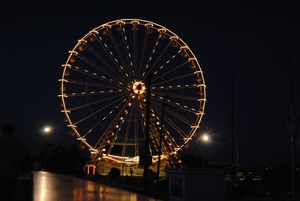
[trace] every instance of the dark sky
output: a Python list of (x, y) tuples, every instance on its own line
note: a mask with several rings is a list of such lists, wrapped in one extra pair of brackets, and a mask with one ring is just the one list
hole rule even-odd
[[(207, 101), (204, 118), (198, 133), (209, 131), (213, 136), (213, 142), (205, 147), (205, 156), (211, 163), (228, 163), (230, 155), (231, 111), (231, 74), (234, 78), (234, 134), (238, 144), (239, 165), (287, 165), (291, 151), (290, 132), (285, 128), (290, 112), (290, 97), (289, 56), (292, 61), (293, 74), (294, 112), (295, 122), (298, 123), (300, 115), (300, 12), (300, 4), (295, 1), (210, 1), (206, 4), (201, 1), (141, 1), (131, 0), (117, 1), (63, 1), (59, 3), (26, 1), (4, 1), (0, 2), (1, 18), (0, 87), (0, 124), (10, 122), (16, 125), (16, 134), (33, 156), (38, 155), (46, 142), (41, 130), (44, 125), (51, 125), (53, 129), (48, 141), (68, 146), (77, 141), (68, 135), (68, 130), (60, 111), (59, 86), (58, 80), (61, 76), (62, 70), (61, 66), (66, 60), (69, 52), (84, 35), (97, 26), (109, 21), (124, 18), (137, 18), (149, 20), (162, 25), (173, 31), (188, 44), (198, 59), (203, 71), (207, 88)], [(199, 149), (198, 141), (194, 139), (191, 143), (191, 150), (201, 155), (203, 150)], [(298, 148), (298, 165), (300, 153)], [(299, 147), (299, 138), (296, 143)]]

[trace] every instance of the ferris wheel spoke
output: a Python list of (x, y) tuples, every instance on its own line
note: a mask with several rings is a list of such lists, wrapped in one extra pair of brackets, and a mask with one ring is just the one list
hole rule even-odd
[(99, 121), (95, 123), (91, 128), (92, 129), (90, 129), (81, 136), (84, 138), (94, 131), (95, 128), (99, 126), (104, 127), (105, 129), (105, 125), (102, 124), (102, 121)]
[(125, 55), (127, 62), (127, 68), (125, 69), (128, 74), (131, 75), (130, 77), (132, 81), (133, 79), (134, 81), (134, 72), (131, 71), (133, 70), (131, 70), (133, 66), (132, 59), (132, 57), (130, 49), (128, 42), (127, 36), (125, 34), (125, 30), (124, 26), (120, 23), (120, 27), (118, 28), (119, 32), (121, 32), (123, 42), (124, 46), (124, 50), (126, 57)]
[[(105, 53), (101, 53), (96, 50), (95, 49), (93, 46), (88, 43), (86, 43), (86, 42), (82, 44), (93, 54), (95, 58), (99, 59), (104, 65), (109, 67), (108, 70), (109, 70), (113, 73), (115, 73), (111, 70), (114, 69), (114, 65), (110, 65), (112, 64), (108, 61), (106, 60), (108, 59), (104, 58), (104, 54), (106, 54), (106, 50)], [(106, 49), (102, 46), (104, 50)]]
[[(179, 146), (178, 145), (178, 144), (173, 141), (169, 141), (171, 140), (167, 141), (164, 143), (163, 144), (167, 153), (168, 153), (168, 155), (172, 154), (174, 152), (174, 148)], [(173, 137), (171, 135), (168, 136)]]
[[(77, 66), (74, 68), (70, 67), (69, 69), (73, 69), (72, 70), (84, 75), (89, 76), (89, 77), (97, 79), (99, 81), (101, 81), (106, 82), (110, 84), (114, 83), (115, 85), (119, 84), (123, 84), (119, 82), (114, 81), (116, 80), (110, 79), (108, 81), (107, 77), (103, 76), (98, 76), (98, 74), (93, 72), (91, 72), (87, 70), (82, 70), (78, 67)], [(68, 84), (76, 84), (87, 83), (87, 82), (75, 80), (70, 79), (66, 79), (68, 82)], [(69, 76), (69, 75), (66, 75), (66, 77)], [(69, 74), (69, 70), (68, 73)]]
[[(91, 106), (96, 104), (103, 103), (107, 103), (108, 100), (109, 102), (109, 104), (107, 104), (103, 107), (101, 107), (101, 109), (99, 111), (103, 110), (108, 107), (116, 103), (121, 101), (122, 100), (126, 97), (127, 97), (127, 94), (123, 95), (125, 94), (118, 94), (120, 95), (112, 96), (107, 98), (103, 98), (97, 101), (87, 103), (87, 104), (80, 105), (75, 107), (69, 108), (68, 109), (69, 112)], [(113, 100), (115, 101), (112, 101)]]
[[(156, 67), (158, 62), (161, 60), (162, 56), (164, 56), (165, 53), (169, 47), (172, 41), (169, 41), (169, 42), (165, 48), (160, 54), (159, 52), (159, 55), (154, 64), (152, 64), (149, 70), (149, 72), (153, 72), (151, 71)], [(170, 59), (165, 62), (165, 63), (169, 63)], [(158, 73), (156, 72), (152, 73), (154, 74)], [(160, 67), (163, 68), (163, 67), (164, 66)]]
[(94, 96), (104, 94), (111, 94), (109, 95), (117, 94), (118, 97), (120, 93), (120, 92), (124, 91), (120, 89), (118, 91), (116, 90), (112, 90), (104, 91), (106, 90), (96, 91), (98, 92), (94, 91), (86, 92), (87, 91), (75, 92), (71, 92), (65, 93), (62, 95), (69, 98), (74, 97), (79, 97)]
[[(105, 66), (109, 66), (112, 73), (115, 73), (115, 69), (120, 72), (120, 75), (124, 75), (128, 76), (128, 72), (124, 70), (126, 69), (124, 65), (119, 64), (119, 60), (115, 57), (114, 53), (112, 52), (110, 47), (106, 43), (98, 33), (98, 31), (94, 30), (93, 32), (93, 36), (98, 43), (102, 48), (104, 50), (105, 54), (110, 60), (113, 65), (109, 64), (111, 63), (107, 61), (107, 60), (102, 57), (99, 56), (100, 60), (104, 62)], [(109, 34), (109, 32), (107, 31), (103, 31), (107, 34)], [(126, 77), (124, 76), (121, 78), (123, 79)]]
[(161, 154), (165, 156), (171, 155), (170, 154), (171, 150), (168, 145), (167, 145), (164, 143), (160, 144), (162, 145), (161, 150)]
[(174, 129), (178, 135), (179, 134), (183, 138), (185, 138), (189, 136), (176, 124), (168, 117), (166, 116), (164, 120), (164, 121), (170, 125), (171, 127), (172, 125), (172, 129)]
[[(74, 123), (72, 124), (77, 125), (87, 119), (91, 117), (92, 117), (98, 113), (99, 113), (105, 109), (112, 105), (116, 102), (118, 101), (115, 101), (109, 104), (104, 107), (100, 107), (102, 108), (94, 112), (89, 115), (88, 115)], [(113, 111), (117, 108), (115, 108), (109, 112), (108, 115), (105, 116), (101, 119), (103, 120), (107, 118), (107, 116), (113, 113)], [(77, 108), (73, 108), (72, 107), (73, 111), (77, 109), (81, 108), (83, 107), (75, 107)], [(91, 104), (87, 104), (89, 105), (85, 105), (85, 107), (93, 105)], [(71, 110), (72, 109), (68, 110), (71, 111)], [(95, 104), (94, 102), (93, 104)]]
[(151, 72), (150, 70), (149, 72), (149, 68), (148, 70), (150, 62), (152, 61), (153, 55), (155, 53), (156, 49), (157, 45), (158, 46), (160, 38), (160, 34), (156, 39), (156, 40), (155, 44), (154, 44), (151, 52), (148, 58), (148, 60), (145, 65), (145, 70), (144, 70), (142, 75), (143, 81), (144, 83), (145, 81), (145, 80)]
[[(132, 74), (129, 70), (129, 73), (128, 70), (130, 67), (130, 63), (126, 62), (124, 58), (124, 53), (123, 55), (119, 47), (121, 46), (117, 43), (117, 42), (112, 31), (109, 28), (108, 30), (109, 34), (108, 34), (110, 38), (113, 45), (114, 49), (116, 52), (118, 56), (119, 60), (115, 57), (115, 60), (118, 64), (120, 59), (121, 63), (121, 66), (120, 66), (123, 71), (124, 71), (124, 68), (126, 72), (122, 72), (125, 73), (126, 77), (130, 78), (132, 81)], [(126, 55), (125, 56), (126, 58)]]
[(154, 149), (153, 148), (152, 150), (150, 146), (151, 152), (153, 150), (158, 153), (159, 149), (158, 151), (159, 141), (159, 137), (156, 135), (158, 134), (150, 133), (150, 138), (152, 142)]
[(140, 101), (136, 106), (138, 118), (140, 123), (140, 127), (144, 129), (141, 129), (142, 133), (141, 131), (141, 137), (140, 135), (139, 139), (135, 139), (136, 141), (140, 140), (144, 140), (146, 135), (144, 127), (145, 127), (146, 123), (146, 116), (143, 114), (146, 114), (146, 107), (142, 101)]
[(189, 107), (185, 105), (176, 104), (176, 103), (169, 101), (168, 104), (174, 106), (172, 107), (176, 107), (182, 110), (184, 110), (188, 112), (196, 115), (202, 114), (204, 113), (194, 108)]
[(107, 150), (107, 154), (110, 154), (112, 148), (115, 143), (116, 140), (120, 131), (120, 129), (114, 130), (116, 129), (112, 129), (112, 127), (116, 126), (115, 122), (116, 121), (118, 121), (119, 116), (115, 116), (115, 121), (111, 121), (111, 124), (101, 136), (97, 142), (94, 147), (97, 148), (102, 154), (103, 148), (107, 147), (105, 146), (110, 146), (108, 152)]
[[(170, 125), (170, 126), (174, 131), (172, 132), (176, 132), (176, 133), (181, 135), (183, 138), (187, 136), (186, 135), (184, 131), (175, 123), (174, 122), (174, 121), (170, 119), (168, 118), (170, 117), (166, 116), (165, 115), (164, 120), (166, 123), (166, 124)], [(153, 106), (154, 110), (158, 112), (159, 111), (159, 107), (154, 106), (154, 108)], [(170, 136), (171, 138), (169, 139), (172, 139), (172, 137)]]
[(144, 38), (143, 45), (141, 53), (140, 61), (137, 72), (137, 78), (140, 79), (141, 79), (141, 75), (142, 77), (141, 73), (143, 72), (143, 64), (145, 56), (146, 50), (148, 39), (148, 35), (151, 34), (151, 31), (149, 27), (148, 30), (149, 28), (148, 33), (146, 30)]
[(162, 151), (161, 149), (162, 155), (167, 155), (167, 156), (171, 154), (173, 152), (173, 148), (171, 147), (175, 147), (177, 146), (173, 144), (168, 142), (162, 142), (161, 146), (162, 144)]
[[(122, 146), (125, 146), (125, 144), (124, 140), (120, 141), (119, 140), (120, 139), (122, 139), (122, 136), (120, 136), (121, 129), (124, 122), (125, 121), (122, 121), (118, 124), (115, 125), (119, 127), (118, 128), (114, 133), (114, 137), (110, 140), (109, 141), (110, 147), (108, 152), (106, 153), (110, 154), (111, 150), (115, 144), (118, 144)], [(117, 140), (118, 139), (118, 142)]]
[[(89, 115), (88, 115), (83, 118), (79, 120), (75, 123), (73, 124), (76, 125), (84, 121), (84, 120), (88, 120), (87, 119), (92, 117), (98, 113), (113, 105), (115, 104), (113, 103), (119, 102), (119, 100), (123, 99), (121, 98), (118, 100), (114, 101), (109, 104), (108, 104), (100, 109), (94, 112)], [(118, 110), (118, 106), (114, 107), (106, 116), (103, 116), (101, 121), (105, 120), (107, 117), (108, 116), (112, 114), (117, 108)]]
[(127, 79), (123, 76), (119, 76), (124, 74), (112, 73), (111, 73), (104, 69), (106, 67), (101, 67), (101, 66), (96, 64), (96, 63), (91, 61), (87, 58), (83, 56), (78, 54), (77, 57), (91, 66), (95, 68), (106, 75), (106, 76), (110, 76), (109, 77), (114, 79), (115, 80), (121, 80), (121, 81), (125, 79), (123, 78)]
[[(129, 133), (130, 135), (130, 129), (132, 125), (131, 123), (128, 123), (126, 127), (126, 129), (123, 140), (124, 144), (122, 148), (122, 152), (121, 155), (122, 157), (126, 155), (125, 154), (127, 146), (126, 146), (130, 139)], [(134, 114), (133, 116), (134, 111), (132, 108), (129, 112), (129, 118), (134, 118)], [(136, 141), (135, 143), (137, 143)]]
[(190, 127), (195, 126), (193, 122), (192, 122), (186, 118), (185, 118), (181, 115), (180, 115), (177, 113), (176, 113), (173, 111), (167, 108), (166, 107), (165, 112), (170, 114), (172, 116), (179, 120), (183, 123), (184, 123)]
[[(166, 37), (165, 31), (167, 30), (163, 29), (160, 29), (159, 31), (160, 33), (158, 39), (153, 48), (152, 52), (150, 56), (151, 60), (148, 61), (147, 68), (151, 61), (153, 56), (154, 56), (156, 53), (157, 57), (154, 62), (154, 64), (151, 64), (151, 66), (148, 72), (144, 78), (145, 79), (149, 73), (153, 73), (153, 75), (155, 75), (159, 72), (158, 71), (163, 69), (165, 65), (169, 64), (175, 58), (183, 51), (181, 50), (171, 54), (173, 54), (173, 56), (170, 56), (168, 52), (168, 55), (166, 52), (171, 49), (173, 50), (169, 52), (174, 52), (173, 51), (176, 46), (177, 48), (177, 42), (175, 46), (173, 41), (177, 40), (177, 36), (173, 35), (174, 36), (169, 36), (169, 42), (164, 46), (162, 51), (157, 51), (157, 49), (160, 43), (158, 42), (161, 40), (165, 40), (167, 36)], [(159, 69), (154, 71), (155, 68), (159, 66), (158, 63), (161, 61), (162, 57), (166, 58), (165, 64), (161, 65), (160, 65)], [(158, 79), (162, 78), (164, 76), (160, 76)], [(172, 66), (171, 70), (173, 68)]]
[[(181, 75), (181, 76), (170, 78), (164, 79), (160, 81), (153, 84), (153, 86), (156, 86), (168, 83), (172, 83), (174, 81), (179, 81), (184, 78), (186, 79), (190, 79), (194, 77), (195, 75), (195, 74), (193, 71), (192, 73), (186, 74)], [(181, 85), (179, 86), (183, 86), (185, 85)]]
[[(89, 92), (87, 92), (87, 89), (82, 89), (82, 92), (78, 93), (71, 92), (70, 95), (72, 94), (72, 96), (81, 94), (83, 95), (87, 94), (92, 95), (109, 93), (113, 93), (117, 92), (119, 93), (126, 90), (125, 86), (122, 86), (122, 83), (113, 81), (114, 80), (107, 80), (106, 77), (102, 76), (101, 78), (97, 76), (93, 75), (95, 76), (90, 76), (96, 79), (91, 82), (78, 80), (68, 79), (64, 79), (65, 83), (66, 81), (68, 85), (65, 86), (80, 86), (91, 87), (94, 89), (89, 89)], [(99, 80), (100, 81), (102, 81), (105, 83), (100, 84)], [(97, 81), (98, 79), (98, 83)], [(106, 93), (105, 91), (106, 89)]]
[[(159, 96), (157, 97), (162, 97), (167, 95), (170, 98), (175, 98), (171, 100), (174, 100), (172, 101), (179, 100), (188, 100), (196, 102), (204, 101), (207, 99), (197, 97), (195, 96), (190, 96), (183, 94), (177, 94), (173, 92), (174, 93), (160, 92), (154, 92), (156, 93), (151, 93), (151, 96), (154, 97)], [(179, 102), (175, 102), (175, 104), (180, 104)]]
[(98, 82), (91, 82), (75, 80), (68, 79), (68, 84), (80, 85), (96, 87), (100, 89), (108, 89), (118, 91), (123, 91), (127, 88), (124, 87), (124, 89), (120, 89), (120, 85), (116, 86), (117, 85), (110, 85), (102, 84)]
[(114, 118), (110, 123), (108, 127), (107, 125), (107, 129), (103, 132), (105, 133), (100, 137), (98, 141), (96, 142), (95, 147), (100, 146), (101, 142), (106, 142), (108, 138), (110, 138), (113, 131), (117, 129), (118, 130), (117, 126), (116, 126), (120, 121), (122, 122), (126, 113), (124, 115), (124, 112), (129, 102), (129, 100), (127, 99), (123, 101), (123, 103), (122, 107), (117, 107), (120, 108), (118, 113), (117, 113)]
[[(186, 67), (186, 66), (189, 62), (190, 61), (186, 61), (174, 67), (173, 67), (167, 72), (160, 75), (159, 76), (159, 71), (163, 69), (165, 66), (170, 63), (170, 60), (168, 60), (165, 64), (165, 65), (162, 65), (158, 70), (153, 73), (155, 75), (156, 75), (152, 82), (157, 82), (155, 83), (156, 85), (161, 84), (172, 80), (169, 80), (168, 75), (169, 74), (172, 72), (177, 70), (182, 67)], [(163, 81), (165, 82), (162, 82)]]
[[(117, 70), (122, 74), (124, 74), (123, 67), (119, 65), (117, 64), (119, 63), (113, 63), (116, 65), (111, 65), (111, 63), (104, 58), (103, 53), (102, 54), (96, 51), (91, 45), (85, 44), (85, 45), (90, 52), (95, 56), (102, 62), (104, 66), (109, 67), (108, 69), (114, 74), (115, 72), (115, 70)], [(111, 57), (114, 55), (110, 55), (110, 59), (116, 62), (116, 60)]]
[[(190, 127), (194, 126), (194, 123), (192, 122), (188, 119), (183, 117), (183, 115), (180, 115), (180, 111), (174, 112), (174, 110), (172, 110), (166, 107), (165, 109), (165, 113), (169, 113), (170, 115), (171, 116), (175, 118), (180, 121), (180, 122), (185, 124), (189, 126)], [(154, 103), (156, 107), (155, 107), (158, 111), (159, 109), (159, 103), (155, 102), (157, 103)], [(176, 109), (181, 109), (178, 107), (176, 107)], [(188, 112), (190, 112), (189, 110)]]
[(200, 87), (205, 87), (205, 85), (196, 84), (197, 83), (193, 84), (188, 84), (180, 85), (182, 84), (170, 85), (160, 85), (152, 86), (151, 89), (153, 92), (154, 93), (160, 93), (162, 94), (164, 92), (168, 93), (167, 92), (169, 91), (189, 89), (195, 89), (199, 90)]
[(176, 142), (173, 137), (169, 131), (169, 130), (166, 129), (166, 134), (167, 138), (166, 143), (171, 146), (176, 147), (178, 146)]
[[(133, 23), (132, 32), (133, 30), (133, 66), (132, 73), (130, 73), (134, 76), (132, 77), (136, 77), (137, 67), (137, 61), (138, 57), (137, 48), (137, 36), (138, 38), (137, 33), (138, 31), (137, 24), (139, 22), (135, 21), (131, 22)], [(131, 66), (132, 68), (132, 65)]]
[[(169, 99), (165, 101), (168, 103), (166, 104), (173, 106), (173, 107), (181, 110), (181, 111), (185, 111), (195, 115), (202, 114), (201, 111), (198, 110), (194, 108), (190, 107), (186, 105), (183, 105), (177, 102), (174, 102)], [(155, 101), (153, 101), (158, 107), (161, 104), (159, 100)]]
[(163, 141), (163, 143), (162, 144), (165, 150), (168, 154), (167, 155), (173, 154), (175, 149), (175, 148), (179, 147), (178, 143), (176, 143), (176, 142), (171, 134), (168, 130), (166, 130), (166, 134), (165, 135), (167, 139)]
[[(72, 69), (72, 70), (90, 77), (96, 79), (97, 83), (101, 81), (110, 85), (106, 88), (110, 88), (117, 89), (124, 88), (123, 83), (110, 78), (108, 78), (102, 75), (103, 76), (99, 76), (97, 73), (88, 71), (89, 70), (83, 70), (76, 66), (74, 67), (71, 66), (67, 69)], [(64, 75), (66, 76), (65, 81), (67, 81), (68, 84), (77, 84), (93, 86), (97, 86), (97, 84), (84, 81), (74, 80), (67, 78), (70, 75)], [(104, 83), (103, 85), (98, 84), (99, 87), (104, 87), (105, 89), (105, 87)], [(66, 73), (69, 74), (69, 71)]]

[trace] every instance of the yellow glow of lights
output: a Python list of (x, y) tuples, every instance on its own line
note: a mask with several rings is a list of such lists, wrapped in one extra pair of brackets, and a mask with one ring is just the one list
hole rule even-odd
[(132, 88), (134, 93), (137, 94), (141, 94), (145, 92), (145, 87), (144, 83), (143, 83), (139, 81), (138, 81), (134, 83)]
[(96, 167), (95, 165), (88, 165), (84, 168), (86, 168), (87, 175), (95, 175)]
[(47, 127), (44, 128), (45, 133), (49, 133), (51, 130), (51, 128), (47, 126)]
[(209, 135), (205, 134), (204, 133), (201, 137), (201, 140), (205, 142), (209, 141), (210, 139)]

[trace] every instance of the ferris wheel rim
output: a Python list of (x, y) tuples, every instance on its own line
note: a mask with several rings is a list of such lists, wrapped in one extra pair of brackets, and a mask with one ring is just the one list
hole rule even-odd
[[(165, 27), (153, 22), (145, 20), (133, 18), (131, 19), (124, 19), (114, 20), (103, 24), (93, 29), (81, 38), (71, 51), (69, 51), (69, 55), (67, 61), (63, 66), (63, 70), (62, 77), (60, 80), (61, 84), (61, 92), (59, 96), (61, 97), (63, 108), (62, 112), (64, 113), (66, 117), (70, 127), (80, 141), (86, 145), (90, 150), (96, 153), (98, 153), (102, 150), (98, 150), (95, 146), (90, 145), (82, 135), (77, 131), (76, 126), (72, 120), (69, 115), (70, 112), (67, 107), (65, 99), (68, 98), (64, 92), (65, 83), (69, 82), (65, 79), (65, 75), (68, 68), (73, 55), (78, 53), (76, 51), (82, 43), (85, 43), (87, 38), (91, 37), (91, 35), (96, 33), (107, 28), (107, 27), (116, 26), (123, 23), (127, 24), (131, 23), (132, 24), (137, 23), (140, 27), (140, 21), (145, 26), (147, 25), (154, 29), (158, 31), (160, 30), (164, 32), (169, 38), (174, 38), (178, 43), (182, 49), (186, 50), (190, 55), (189, 60), (193, 60), (199, 69), (196, 73), (198, 77), (202, 79), (200, 88), (202, 86), (203, 93), (201, 98), (203, 102), (202, 104), (202, 108), (197, 116), (196, 123), (191, 129), (191, 134), (187, 138), (183, 139), (183, 143), (179, 146), (175, 148), (171, 154), (175, 153), (179, 150), (192, 139), (193, 134), (195, 133), (199, 126), (204, 113), (205, 104), (206, 100), (206, 87), (204, 79), (202, 70), (198, 61), (196, 57), (192, 51), (184, 41), (173, 32)], [(136, 82), (141, 82), (140, 80)]]

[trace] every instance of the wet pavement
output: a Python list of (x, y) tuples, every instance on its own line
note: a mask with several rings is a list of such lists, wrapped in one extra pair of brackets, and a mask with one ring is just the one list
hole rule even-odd
[(43, 171), (33, 172), (33, 201), (101, 201), (141, 201), (161, 201), (161, 200), (153, 198), (148, 197), (140, 194), (117, 188), (112, 187), (107, 185), (85, 180), (63, 175), (61, 175)]

